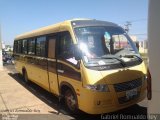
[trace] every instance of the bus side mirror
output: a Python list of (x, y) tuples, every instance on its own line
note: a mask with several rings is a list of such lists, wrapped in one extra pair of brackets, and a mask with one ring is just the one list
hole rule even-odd
[(76, 43), (74, 46), (74, 56), (76, 60), (81, 60), (81, 56), (82, 56), (81, 50), (80, 50), (78, 45)]

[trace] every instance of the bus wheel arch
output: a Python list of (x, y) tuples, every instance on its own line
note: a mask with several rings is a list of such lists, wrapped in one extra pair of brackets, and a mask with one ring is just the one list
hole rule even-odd
[(66, 82), (62, 82), (60, 86), (60, 92), (65, 102), (65, 104), (68, 109), (71, 113), (78, 113), (78, 101), (76, 93), (74, 89), (71, 84), (70, 84)]

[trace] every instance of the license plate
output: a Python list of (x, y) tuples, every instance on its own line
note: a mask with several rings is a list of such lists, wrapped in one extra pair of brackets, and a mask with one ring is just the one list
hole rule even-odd
[(134, 89), (126, 91), (126, 97), (127, 99), (131, 99), (135, 97), (136, 95), (137, 97), (137, 88)]

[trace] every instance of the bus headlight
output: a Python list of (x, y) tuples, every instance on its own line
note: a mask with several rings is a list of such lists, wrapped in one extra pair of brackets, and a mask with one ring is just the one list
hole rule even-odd
[(108, 92), (109, 90), (108, 85), (104, 84), (99, 84), (97, 85), (86, 85), (85, 88), (91, 90), (101, 92)]

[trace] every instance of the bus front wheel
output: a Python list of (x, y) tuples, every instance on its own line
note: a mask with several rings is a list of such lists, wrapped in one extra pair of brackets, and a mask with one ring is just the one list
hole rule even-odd
[(67, 89), (65, 93), (65, 103), (68, 109), (71, 113), (77, 113), (78, 109), (78, 104), (77, 99), (75, 95), (72, 91), (73, 90)]

